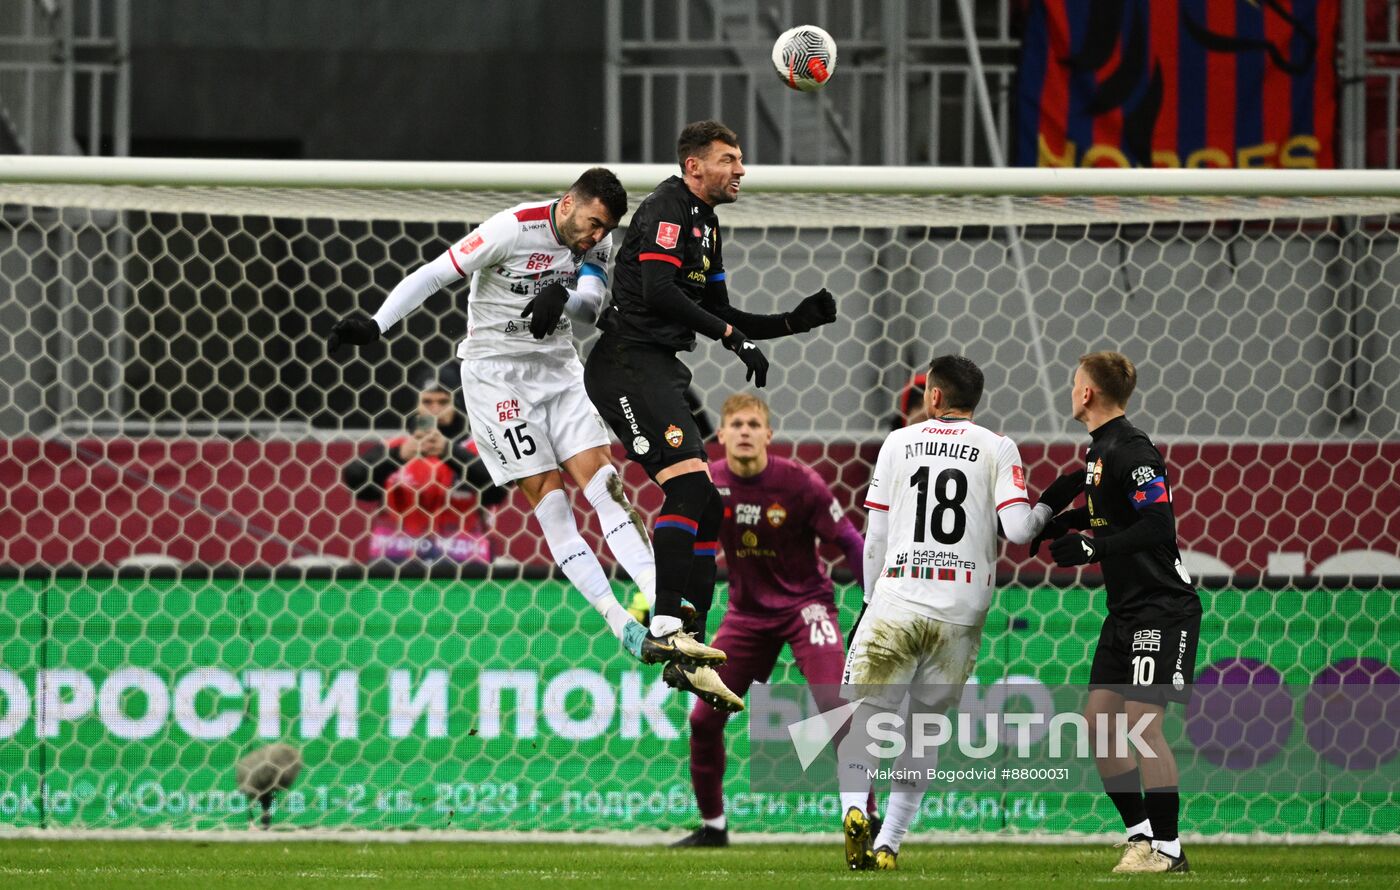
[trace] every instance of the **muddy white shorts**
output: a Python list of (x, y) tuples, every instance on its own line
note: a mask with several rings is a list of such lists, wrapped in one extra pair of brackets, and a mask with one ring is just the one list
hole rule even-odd
[(924, 705), (956, 705), (975, 665), (983, 628), (947, 623), (916, 612), (877, 593), (862, 617), (847, 655), (843, 677), (847, 697), (863, 697), (872, 704), (892, 710), (899, 707), (905, 694)]

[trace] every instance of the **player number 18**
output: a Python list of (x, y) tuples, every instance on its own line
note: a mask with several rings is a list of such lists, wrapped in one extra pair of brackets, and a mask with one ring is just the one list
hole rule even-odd
[[(925, 466), (920, 468), (910, 477), (910, 484), (918, 488), (914, 537), (915, 543), (923, 543), (925, 539), (925, 524), (935, 541), (945, 545), (955, 544), (962, 539), (966, 528), (966, 513), (962, 506), (968, 492), (967, 478), (961, 470), (948, 467), (938, 474), (932, 486), (935, 502), (930, 516), (928, 508), (929, 492), (929, 468)], [(948, 522), (947, 515), (951, 513), (951, 527), (945, 531), (944, 527)]]

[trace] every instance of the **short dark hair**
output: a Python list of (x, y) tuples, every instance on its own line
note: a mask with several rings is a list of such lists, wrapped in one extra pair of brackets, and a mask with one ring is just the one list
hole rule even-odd
[(616, 223), (627, 213), (627, 193), (615, 174), (610, 169), (603, 167), (595, 167), (587, 170), (570, 186), (569, 191), (585, 203), (596, 199), (601, 201)]
[(460, 371), (451, 365), (441, 368), (423, 368), (411, 376), (419, 393), (428, 392), (443, 392), (452, 395), (460, 385)]
[(981, 399), (984, 387), (984, 375), (980, 368), (968, 358), (956, 354), (934, 357), (929, 366), (926, 385), (930, 388), (936, 387), (942, 391), (951, 410), (974, 411)]
[(688, 157), (704, 157), (713, 142), (718, 141), (736, 148), (740, 147), (737, 134), (723, 123), (713, 120), (705, 120), (687, 124), (681, 132), (677, 144), (677, 158), (683, 172)]
[(1105, 397), (1120, 407), (1125, 407), (1136, 387), (1137, 373), (1134, 364), (1123, 354), (1113, 351), (1100, 351), (1080, 356), (1078, 362), (1094, 385)]

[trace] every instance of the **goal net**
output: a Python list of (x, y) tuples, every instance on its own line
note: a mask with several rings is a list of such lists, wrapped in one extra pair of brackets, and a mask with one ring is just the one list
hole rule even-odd
[[(562, 192), (583, 165), (216, 163), (6, 158), (0, 166), (0, 569), (0, 823), (11, 826), (216, 828), (242, 826), (270, 790), (273, 826), (567, 830), (691, 826), (697, 818), (687, 772), (687, 703), (622, 654), (593, 611), (551, 571), (549, 556), (518, 492), (485, 492), (426, 458), (399, 455), (425, 385), (450, 388), (456, 342), (465, 334), (465, 287), (439, 292), (376, 346), (330, 359), (322, 335), (350, 309), (371, 310), (404, 275), (502, 207)], [(1388, 174), (786, 168), (752, 172), (740, 202), (721, 208), (731, 295), (748, 312), (777, 312), (824, 285), (837, 296), (840, 320), (813, 333), (766, 344), (777, 452), (811, 464), (862, 529), (861, 499), (880, 440), (918, 400), (910, 380), (935, 353), (964, 353), (987, 372), (978, 420), (1018, 441), (1034, 492), (1082, 461), (1083, 429), (1067, 417), (1069, 379), (1080, 353), (1116, 348), (1137, 362), (1141, 379), (1129, 415), (1161, 445), (1171, 471), (1182, 550), (1205, 603), (1198, 682), (1246, 676), (1299, 686), (1400, 683), (1392, 642), (1400, 636), (1400, 498), (1399, 189)], [(1008, 546), (975, 677), (980, 687), (1012, 675), (1046, 683), (1084, 683), (1103, 611), (1094, 570), (1067, 574)], [(1293, 792), (1241, 783), (1229, 793), (1188, 796), (1183, 823), (1204, 835), (1381, 836), (1400, 829), (1393, 795), (1332, 792), (1335, 769), (1324, 756)], [(914, 831), (1098, 833), (1118, 826), (1103, 795), (1045, 791), (929, 796)], [(757, 794), (747, 789), (745, 720), (730, 727), (729, 816), (738, 831), (833, 831), (836, 795)], [(744, 389), (742, 364), (705, 342), (690, 358), (698, 403), (713, 424), (726, 395)], [(619, 167), (634, 207), (669, 168)], [(628, 466), (634, 500), (654, 516), (658, 491)], [(1301, 708), (1282, 739), (1302, 751), (1313, 737)], [(1397, 754), (1396, 715), (1374, 740), (1383, 761)], [(848, 629), (861, 592), (844, 582), (837, 592)], [(772, 681), (799, 681), (785, 654)]]

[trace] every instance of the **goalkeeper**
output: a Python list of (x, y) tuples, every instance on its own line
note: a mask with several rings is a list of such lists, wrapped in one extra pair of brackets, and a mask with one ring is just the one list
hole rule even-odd
[[(1185, 872), (1190, 870), (1178, 836), (1180, 802), (1176, 762), (1161, 730), (1167, 703), (1189, 700), (1202, 613), (1201, 602), (1180, 560), (1166, 464), (1146, 434), (1129, 423), (1124, 413), (1137, 381), (1133, 363), (1116, 351), (1082, 355), (1073, 380), (1073, 418), (1086, 425), (1091, 437), (1085, 471), (1074, 468), (1050, 486), (1040, 501), (1060, 510), (1083, 490), (1087, 505), (1056, 516), (1031, 546), (1033, 554), (1043, 539), (1054, 538), (1050, 551), (1059, 567), (1101, 563), (1108, 612), (1092, 659), (1087, 717), (1092, 727), (1101, 713), (1107, 718), (1111, 736), (1105, 750), (1096, 751), (1096, 763), (1106, 791), (1126, 826), (1125, 850), (1114, 872)], [(1142, 760), (1104, 755), (1128, 748), (1114, 738), (1118, 715), (1126, 715), (1127, 725), (1135, 727), (1144, 716), (1152, 718), (1141, 738), (1156, 756)], [(1078, 533), (1075, 529), (1092, 529), (1092, 537)]]
[(611, 170), (595, 168), (585, 171), (563, 196), (552, 201), (523, 203), (496, 214), (434, 260), (416, 270), (392, 290), (373, 318), (358, 312), (334, 324), (327, 344), (333, 354), (343, 342), (359, 346), (372, 343), (442, 286), (470, 278), (467, 337), (459, 346), (464, 400), (480, 456), (497, 486), (514, 480), (527, 499), (557, 565), (602, 617), (627, 650), (646, 663), (682, 661), (693, 667), (721, 663), (725, 655), (677, 630), (651, 638), (615, 598), (605, 571), (580, 534), (562, 482), (561, 466), (581, 489), (599, 517), (606, 545), (644, 592), (655, 585), (656, 569), (644, 524), (624, 493), (622, 482), (611, 462), (608, 431), (583, 390), (583, 369), (570, 337), (570, 316), (592, 322), (596, 318), (605, 291), (612, 230), (627, 208), (625, 191)]
[[(789, 646), (822, 711), (843, 705), (838, 692), (845, 661), (833, 586), (816, 548), (819, 540), (839, 546), (858, 585), (862, 583), (864, 541), (835, 500), (827, 484), (810, 467), (769, 453), (773, 432), (768, 404), (756, 396), (742, 392), (729, 397), (722, 407), (719, 438), (726, 456), (708, 467), (725, 504), (720, 534), (729, 573), (729, 606), (714, 640), (730, 657), (717, 673), (741, 697), (754, 682), (766, 683), (784, 646)], [(701, 827), (673, 846), (684, 847), (728, 846), (729, 837), (722, 790), (726, 761), (724, 730), (728, 716), (700, 700), (690, 714), (691, 777), (702, 819)]]

